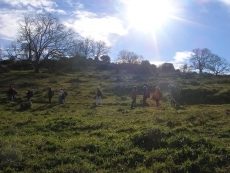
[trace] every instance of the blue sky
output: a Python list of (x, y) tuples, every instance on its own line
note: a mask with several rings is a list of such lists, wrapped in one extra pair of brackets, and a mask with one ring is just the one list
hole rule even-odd
[(147, 60), (152, 63), (157, 65), (166, 62), (173, 63), (176, 68), (185, 63), (188, 59), (192, 50), (196, 48), (208, 48), (214, 53), (225, 59), (230, 60), (229, 54), (230, 42), (230, 0), (0, 0), (0, 47), (4, 48), (16, 37), (18, 29), (18, 22), (22, 17), (22, 13), (37, 13), (43, 11), (50, 12), (58, 16), (67, 27), (71, 27), (83, 37), (90, 37), (96, 40), (102, 40), (109, 44), (112, 48), (109, 55), (113, 61), (117, 59), (118, 53), (123, 50), (127, 50), (143, 56), (144, 60)]

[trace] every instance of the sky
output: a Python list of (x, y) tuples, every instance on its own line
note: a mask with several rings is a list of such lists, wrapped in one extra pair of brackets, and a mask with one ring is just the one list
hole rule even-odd
[(142, 56), (144, 60), (148, 60), (152, 64), (158, 65), (165, 62), (169, 63), (173, 63), (175, 68), (179, 68), (183, 64), (187, 63), (193, 49), (200, 48), (208, 48), (213, 53), (225, 59), (229, 62), (230, 60), (229, 54), (230, 46), (230, 0), (0, 0), (0, 46), (3, 50), (16, 38), (19, 25), (17, 22), (23, 18), (23, 14), (28, 13), (50, 12), (56, 16), (68, 27), (74, 29), (77, 33), (83, 37), (90, 37), (96, 40), (104, 41), (112, 48), (108, 54), (113, 62), (117, 59), (120, 51), (125, 50), (135, 53)]

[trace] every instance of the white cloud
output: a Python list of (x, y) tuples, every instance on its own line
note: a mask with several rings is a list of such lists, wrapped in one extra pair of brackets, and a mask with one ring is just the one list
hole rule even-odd
[(184, 51), (185, 52), (176, 52), (175, 56), (174, 57), (175, 62), (183, 62), (188, 60), (191, 56), (192, 52), (188, 52)]
[[(10, 40), (14, 39), (17, 33), (19, 25), (18, 26), (18, 21), (21, 17), (21, 12), (14, 10), (10, 11), (0, 11), (0, 24), (1, 22), (0, 29), (0, 37), (7, 39), (5, 40)], [(3, 24), (5, 25), (2, 25)]]
[(154, 64), (154, 65), (158, 66), (166, 62), (164, 61), (150, 61), (150, 64)]
[[(27, 9), (35, 11), (40, 12), (44, 10), (48, 12), (56, 12), (61, 14), (65, 14), (65, 11), (56, 8), (59, 6), (54, 2), (50, 0), (3, 0), (3, 2), (7, 4), (12, 6), (14, 8), (18, 10), (21, 9)], [(37, 9), (41, 9), (39, 10)]]
[[(176, 52), (174, 57), (172, 58), (175, 60), (171, 61), (167, 62), (167, 63), (171, 63), (173, 64), (175, 69), (179, 69), (180, 67), (186, 63), (188, 63), (188, 61), (191, 56), (192, 52), (185, 51), (183, 52)], [(166, 63), (165, 61), (150, 61), (151, 64), (154, 64), (158, 66), (164, 63)]]
[(182, 52), (176, 52), (175, 56), (173, 57), (174, 59), (174, 60), (170, 62), (173, 63), (173, 64), (176, 70), (177, 69), (178, 69), (183, 65), (188, 62), (188, 61), (191, 56), (192, 52), (186, 51)]
[(217, 0), (224, 3), (228, 5), (230, 5), (230, 0)]
[(57, 6), (55, 2), (48, 0), (4, 0), (2, 1), (12, 6), (21, 7), (23, 7), (24, 5), (24, 7), (29, 5), (35, 7), (44, 7), (42, 8), (48, 7)]
[(109, 40), (110, 34), (120, 36), (127, 34), (127, 30), (124, 29), (122, 21), (115, 17), (109, 16), (107, 16), (100, 18), (95, 14), (90, 12), (84, 11), (77, 11), (76, 13), (75, 11), (76, 19), (70, 19), (66, 21), (65, 22), (66, 26), (73, 28), (79, 34), (84, 37), (91, 37), (96, 40), (100, 40), (104, 41), (109, 44)]

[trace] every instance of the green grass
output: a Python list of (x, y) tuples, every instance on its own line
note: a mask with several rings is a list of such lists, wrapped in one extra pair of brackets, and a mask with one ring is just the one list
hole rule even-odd
[[(54, 74), (44, 72), (37, 74), (30, 71), (14, 71), (7, 74), (1, 74), (1, 91), (6, 91), (9, 85), (14, 85), (19, 93), (15, 102), (7, 102), (5, 92), (1, 93), (2, 102), (0, 106), (0, 172), (74, 172), (89, 173), (128, 172), (145, 173), (160, 172), (164, 173), (205, 172), (230, 172), (230, 122), (230, 115), (226, 114), (229, 104), (209, 105), (183, 105), (178, 111), (171, 107), (167, 99), (169, 92), (163, 87), (170, 83), (183, 81), (183, 87), (193, 89), (201, 87), (205, 88), (216, 89), (221, 93), (225, 93), (230, 87), (224, 82), (229, 80), (228, 76), (217, 80), (219, 84), (216, 88), (215, 78), (208, 79), (196, 78), (200, 86), (189, 85), (189, 80), (171, 76), (147, 77), (148, 80), (140, 82), (134, 80), (132, 75), (121, 74), (125, 80), (117, 82), (116, 78), (117, 74), (110, 72), (87, 71), (69, 74), (62, 73)], [(141, 92), (143, 85), (147, 85), (150, 90), (157, 85), (161, 86), (165, 98), (160, 109), (155, 107), (155, 103), (149, 99), (150, 107), (142, 108), (140, 104), (141, 95), (138, 95), (138, 103), (135, 109), (130, 110), (131, 100), (128, 96), (135, 84)], [(24, 111), (19, 110), (19, 104), (26, 100), (25, 96), (28, 89), (32, 89), (35, 93), (32, 99), (33, 104), (32, 109)], [(95, 92), (99, 84), (104, 92), (103, 105), (95, 107), (94, 102)], [(60, 88), (65, 88), (68, 92), (65, 105), (59, 105), (57, 99)], [(55, 92), (53, 103), (49, 106), (46, 96), (48, 86), (52, 87)]]

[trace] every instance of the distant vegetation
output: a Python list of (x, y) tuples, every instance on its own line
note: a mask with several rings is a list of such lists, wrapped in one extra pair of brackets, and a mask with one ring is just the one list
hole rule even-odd
[[(9, 68), (28, 70), (34, 69), (36, 73), (42, 68), (49, 68), (54, 70), (58, 69), (78, 70), (76, 69), (85, 66), (90, 66), (93, 64), (100, 64), (99, 69), (105, 69), (103, 70), (118, 68), (118, 70), (131, 70), (135, 73), (148, 73), (154, 71), (155, 65), (150, 66), (149, 62), (142, 57), (143, 56), (127, 50), (121, 50), (118, 54), (117, 59), (114, 60), (113, 64), (125, 64), (122, 66), (116, 67), (107, 65), (111, 63), (111, 59), (108, 55), (110, 51), (111, 47), (107, 45), (104, 41), (97, 41), (89, 37), (80, 37), (79, 34), (68, 28), (60, 21), (58, 17), (50, 13), (39, 13), (35, 15), (29, 14), (24, 14), (24, 18), (19, 22), (18, 37), (10, 45), (5, 48), (0, 50), (0, 60), (7, 58), (11, 63)], [(195, 48), (189, 55), (189, 62), (181, 66), (180, 70), (184, 72), (198, 71), (200, 75), (205, 72), (217, 75), (229, 74), (230, 66), (226, 59), (219, 56), (213, 53), (207, 48)], [(174, 69), (173, 65), (167, 62), (159, 66), (161, 69), (166, 71)], [(1, 62), (1, 64), (8, 63), (6, 62)], [(147, 57), (145, 58), (149, 59), (152, 57)], [(135, 65), (141, 65), (136, 67)], [(130, 66), (133, 69), (129, 69)], [(0, 70), (5, 71), (6, 69)]]

